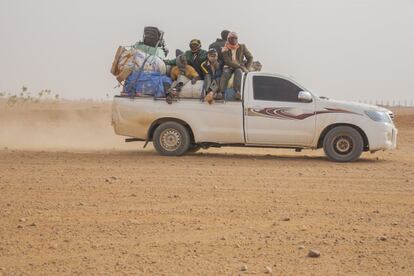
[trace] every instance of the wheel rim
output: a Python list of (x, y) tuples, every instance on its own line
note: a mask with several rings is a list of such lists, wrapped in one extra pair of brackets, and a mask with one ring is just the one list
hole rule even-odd
[(341, 155), (346, 155), (353, 151), (354, 146), (354, 142), (352, 138), (348, 136), (344, 135), (343, 135), (335, 137), (333, 144), (333, 145), (335, 152)]
[(160, 143), (163, 149), (167, 150), (168, 151), (173, 151), (177, 150), (180, 146), (182, 140), (180, 132), (175, 129), (169, 128), (162, 131), (160, 137)]

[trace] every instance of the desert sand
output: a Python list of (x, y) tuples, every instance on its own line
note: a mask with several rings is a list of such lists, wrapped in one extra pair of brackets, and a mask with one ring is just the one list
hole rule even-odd
[[(211, 149), (177, 158), (160, 157), (151, 146), (144, 150), (141, 143), (124, 143), (123, 138), (114, 134), (110, 124), (110, 103), (68, 103), (19, 104), (12, 106), (0, 104), (0, 275), (76, 275), (109, 274), (164, 275), (260, 275), (270, 272), (274, 275), (414, 275), (414, 109), (394, 108), (399, 133), (398, 150), (385, 152), (365, 153), (358, 162), (343, 164), (328, 161), (321, 150), (296, 153), (291, 150), (234, 148)], [(307, 257), (309, 250), (319, 250), (320, 258)]]

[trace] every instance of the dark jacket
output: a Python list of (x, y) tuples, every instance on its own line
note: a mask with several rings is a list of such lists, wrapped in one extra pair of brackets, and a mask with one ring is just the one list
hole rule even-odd
[[(187, 51), (183, 54), (185, 55), (187, 59), (188, 65), (192, 66), (197, 72), (199, 76), (200, 76), (202, 80), (204, 75), (201, 69), (201, 65), (206, 59), (207, 61), (207, 51), (200, 49), (198, 55), (194, 55), (194, 53), (190, 50)], [(168, 60), (164, 62), (168, 65), (176, 65), (176, 59), (172, 59), (174, 60)]]
[[(239, 48), (236, 51), (236, 61), (232, 61), (232, 51), (227, 48), (223, 48), (222, 55), (223, 53), (223, 58), (225, 65), (226, 65), (234, 69), (239, 69), (237, 68), (246, 67), (248, 70), (251, 66), (253, 61), (253, 56), (244, 44), (239, 44)], [(246, 63), (244, 63), (244, 58), (246, 58)]]
[(211, 65), (209, 61), (210, 60), (207, 60), (201, 64), (201, 68), (203, 72), (204, 76), (208, 74), (211, 75), (213, 80), (216, 79), (220, 78), (220, 77), (222, 73), (222, 67), (223, 67), (221, 63), (219, 61), (219, 65), (217, 69), (216, 69), (214, 74), (213, 75), (213, 70)]
[(225, 45), (226, 44), (226, 40), (225, 40), (218, 38), (216, 41), (211, 44), (210, 43), (209, 49), (213, 48), (216, 49), (216, 50), (218, 54), (218, 60), (223, 61), (222, 50), (222, 49)]

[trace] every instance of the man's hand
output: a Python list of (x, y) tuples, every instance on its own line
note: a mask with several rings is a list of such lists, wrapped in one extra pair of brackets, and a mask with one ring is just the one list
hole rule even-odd
[(241, 69), (244, 73), (248, 73), (250, 71), (244, 66), (239, 67), (241, 68)]

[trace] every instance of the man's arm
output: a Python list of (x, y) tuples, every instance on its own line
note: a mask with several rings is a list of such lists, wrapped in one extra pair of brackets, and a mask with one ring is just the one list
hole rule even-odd
[(176, 66), (174, 67), (173, 67), (170, 73), (170, 76), (173, 81), (177, 80), (178, 76), (180, 72), (178, 67)]
[(186, 77), (190, 77), (190, 79), (197, 77), (199, 77), (198, 73), (197, 72), (192, 66), (188, 65), (187, 66), (187, 70), (188, 70), (187, 72), (189, 76)]
[(201, 65), (201, 67), (200, 65), (203, 74), (206, 75), (209, 73), (208, 69), (206, 67), (206, 62), (208, 61), (204, 61)]
[(231, 56), (231, 52), (230, 55), (229, 55), (228, 51), (231, 51), (229, 50), (225, 50), (222, 53), (224, 62), (225, 64), (226, 65), (234, 69), (242, 68), (241, 67), (241, 65), (237, 63), (233, 62), (230, 56)]
[(197, 83), (195, 82), (200, 79), (200, 78), (197, 72), (193, 67), (188, 65), (187, 70), (188, 68), (188, 72), (187, 72), (189, 76), (186, 77), (189, 77), (191, 79), (191, 83), (193, 84)]
[(250, 68), (253, 62), (253, 57), (251, 53), (244, 44), (244, 56), (246, 59), (247, 61), (246, 63), (246, 67), (249, 71), (250, 69)]
[(164, 63), (167, 65), (175, 66), (176, 64), (176, 59), (172, 59), (170, 60), (164, 60)]

